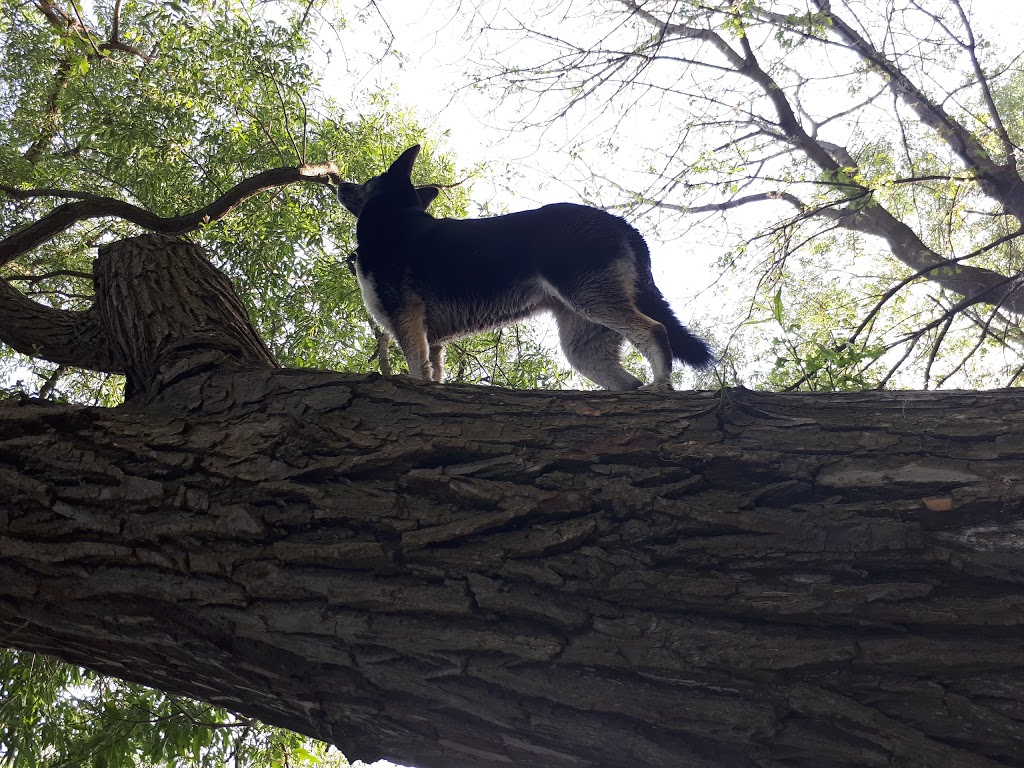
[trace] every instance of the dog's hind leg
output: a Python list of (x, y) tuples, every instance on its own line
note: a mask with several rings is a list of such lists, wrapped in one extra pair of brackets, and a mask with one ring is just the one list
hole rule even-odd
[(639, 388), (642, 382), (623, 368), (621, 364), (623, 337), (618, 333), (602, 325), (590, 321), (564, 306), (556, 306), (553, 310), (559, 330), (561, 346), (570, 365), (580, 374), (601, 387), (614, 391), (629, 391)]
[(660, 323), (648, 317), (632, 307), (613, 308), (607, 305), (587, 313), (591, 319), (604, 325), (625, 337), (634, 345), (651, 366), (653, 381), (640, 388), (657, 391), (672, 391), (671, 374), (672, 354), (665, 327)]
[(672, 390), (671, 379), (672, 351), (665, 326), (639, 311), (635, 304), (634, 274), (632, 268), (617, 264), (604, 272), (588, 276), (586, 280), (568, 290), (562, 290), (559, 297), (566, 305), (588, 320), (606, 327), (624, 337), (634, 345), (652, 367), (653, 381), (642, 388), (660, 391)]

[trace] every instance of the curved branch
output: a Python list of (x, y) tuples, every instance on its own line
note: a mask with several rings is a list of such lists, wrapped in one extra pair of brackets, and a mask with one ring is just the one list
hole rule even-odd
[[(328, 183), (339, 173), (333, 163), (321, 163), (267, 170), (241, 182), (212, 203), (194, 212), (173, 217), (161, 217), (135, 205), (111, 198), (92, 197), (61, 205), (34, 223), (0, 240), (0, 264), (4, 264), (66, 230), (79, 221), (107, 217), (120, 218), (153, 232), (172, 235), (182, 234), (224, 217), (245, 200), (262, 191), (298, 182)], [(52, 195), (53, 190), (42, 190), (39, 195)], [(82, 193), (69, 192), (68, 196), (82, 197)], [(24, 191), (19, 196), (30, 196), (32, 191)]]
[(975, 136), (913, 83), (905, 73), (833, 11), (828, 0), (814, 0), (814, 4), (829, 20), (831, 29), (843, 39), (858, 56), (881, 71), (890, 87), (913, 111), (923, 124), (933, 129), (965, 165), (978, 173), (978, 180), (984, 191), (998, 201), (1020, 220), (1024, 222), (1024, 195), (1020, 194), (1021, 179), (1012, 162), (1002, 164), (993, 160)]
[[(1014, 239), (1024, 234), (1024, 229), (1018, 229), (993, 241), (982, 247), (962, 256), (946, 259), (938, 264), (920, 269), (903, 279), (886, 291), (850, 337), (847, 343), (853, 343), (857, 338), (870, 324), (881, 310), (883, 306), (901, 290), (908, 285), (918, 279), (924, 277), (930, 280), (936, 280), (932, 273), (938, 270), (955, 267), (962, 270), (964, 266), (959, 266), (963, 261), (973, 258)], [(992, 302), (998, 306), (1004, 304), (1008, 296), (1004, 296), (997, 302)], [(1000, 287), (1006, 283), (992, 284), (991, 289)], [(982, 270), (993, 275), (999, 275), (989, 270)], [(1007, 281), (1013, 278), (1002, 278)]]
[(48, 307), (27, 297), (4, 281), (0, 279), (0, 340), (22, 354), (42, 358), (55, 363), (111, 373), (124, 373), (124, 363), (112, 348), (107, 334), (103, 331), (95, 310), (79, 311), (60, 310)]
[[(814, 218), (826, 219), (845, 229), (885, 238), (896, 258), (915, 271), (897, 284), (867, 316), (850, 341), (861, 333), (881, 306), (906, 285), (922, 277), (968, 299), (1005, 306), (1016, 313), (1024, 313), (1024, 295), (1015, 280), (990, 269), (966, 265), (962, 263), (1024, 234), (1024, 228), (1019, 228), (965, 255), (948, 259), (941, 257), (921, 240), (914, 231), (879, 205), (872, 203), (855, 209), (847, 207), (849, 200), (838, 200), (811, 207), (794, 194), (780, 189), (744, 196), (721, 202), (689, 207), (660, 202), (653, 203), (656, 207), (688, 214), (721, 212), (758, 202), (783, 201), (796, 208), (800, 213), (786, 224)], [(871, 193), (870, 189), (865, 191), (865, 200)]]

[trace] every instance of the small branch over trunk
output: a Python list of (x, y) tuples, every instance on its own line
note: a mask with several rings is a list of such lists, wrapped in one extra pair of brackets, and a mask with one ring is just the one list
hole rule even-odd
[(212, 266), (200, 248), (164, 235), (145, 235), (103, 247), (95, 264), (96, 305), (127, 375), (126, 397), (144, 393), (150, 398), (179, 379), (211, 367), (278, 367), (276, 360), (256, 332), (228, 277)]
[[(93, 196), (59, 206), (36, 222), (0, 240), (0, 264), (7, 263), (23, 253), (47, 241), (80, 221), (97, 218), (111, 217), (123, 219), (153, 232), (171, 235), (183, 234), (227, 215), (243, 201), (262, 191), (298, 182), (309, 182), (328, 184), (338, 174), (333, 162), (267, 170), (241, 182), (207, 206), (191, 213), (164, 218), (129, 203), (116, 199)], [(33, 190), (5, 191), (13, 197), (31, 197)], [(54, 196), (54, 190), (41, 190), (39, 195)], [(69, 197), (81, 197), (81, 193), (70, 192)]]

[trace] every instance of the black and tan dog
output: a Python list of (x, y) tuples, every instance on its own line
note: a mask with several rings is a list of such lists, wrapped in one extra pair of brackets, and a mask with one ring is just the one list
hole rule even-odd
[(408, 148), (384, 173), (362, 184), (340, 183), (337, 192), (340, 202), (358, 218), (355, 269), (368, 312), (400, 343), (412, 377), (440, 382), (443, 377), (443, 342), (509, 324), (545, 310), (554, 313), (564, 354), (575, 370), (597, 384), (610, 390), (633, 390), (643, 383), (621, 366), (623, 339), (628, 339), (650, 363), (655, 380), (644, 388), (669, 391), (672, 358), (702, 369), (714, 362), (709, 347), (680, 324), (652, 279), (649, 249), (641, 235), (624, 220), (595, 208), (565, 203), (491, 218), (460, 220), (435, 218), (425, 211), (440, 191), (436, 186), (413, 186), (411, 174), (420, 146)]

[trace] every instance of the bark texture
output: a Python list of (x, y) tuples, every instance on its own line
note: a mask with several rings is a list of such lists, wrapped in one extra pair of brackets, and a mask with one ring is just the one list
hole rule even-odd
[(211, 265), (199, 247), (167, 236), (145, 235), (102, 248), (95, 264), (96, 308), (102, 316), (103, 327), (123, 366), (127, 397), (142, 395), (151, 400), (166, 386), (207, 369), (253, 365), (276, 367), (275, 358), (257, 334), (228, 277)]
[[(1024, 399), (1019, 392), (837, 394), (512, 392), (492, 388), (419, 384), (404, 379), (276, 369), (241, 320), (223, 282), (194, 263), (195, 249), (150, 239), (97, 281), (96, 323), (136, 380), (137, 398), (116, 410), (33, 402), (0, 404), (0, 637), (8, 646), (55, 655), (111, 674), (198, 697), (335, 743), (352, 758), (385, 758), (422, 768), (663, 768), (1004, 767), (1024, 764), (1024, 519)], [(156, 251), (167, 257), (162, 268), (141, 268)]]
[(1021, 541), (1021, 397), (1015, 393), (808, 395), (511, 392), (312, 372), (265, 371), (204, 374), (156, 404), (103, 410), (36, 404), (0, 409), (0, 632), (7, 643), (198, 697), (333, 741), (354, 758), (386, 757), (423, 768), (474, 766), (1009, 766), (1024, 762), (1024, 651)]
[(62, 364), (126, 375), (126, 397), (155, 398), (163, 388), (205, 369), (239, 367), (277, 367), (275, 359), (254, 328), (228, 277), (211, 265), (200, 247), (167, 235), (148, 234), (101, 247), (93, 266), (96, 300), (87, 311), (75, 312), (56, 310), (29, 299), (8, 284), (0, 280), (0, 341), (25, 354), (34, 355)]

